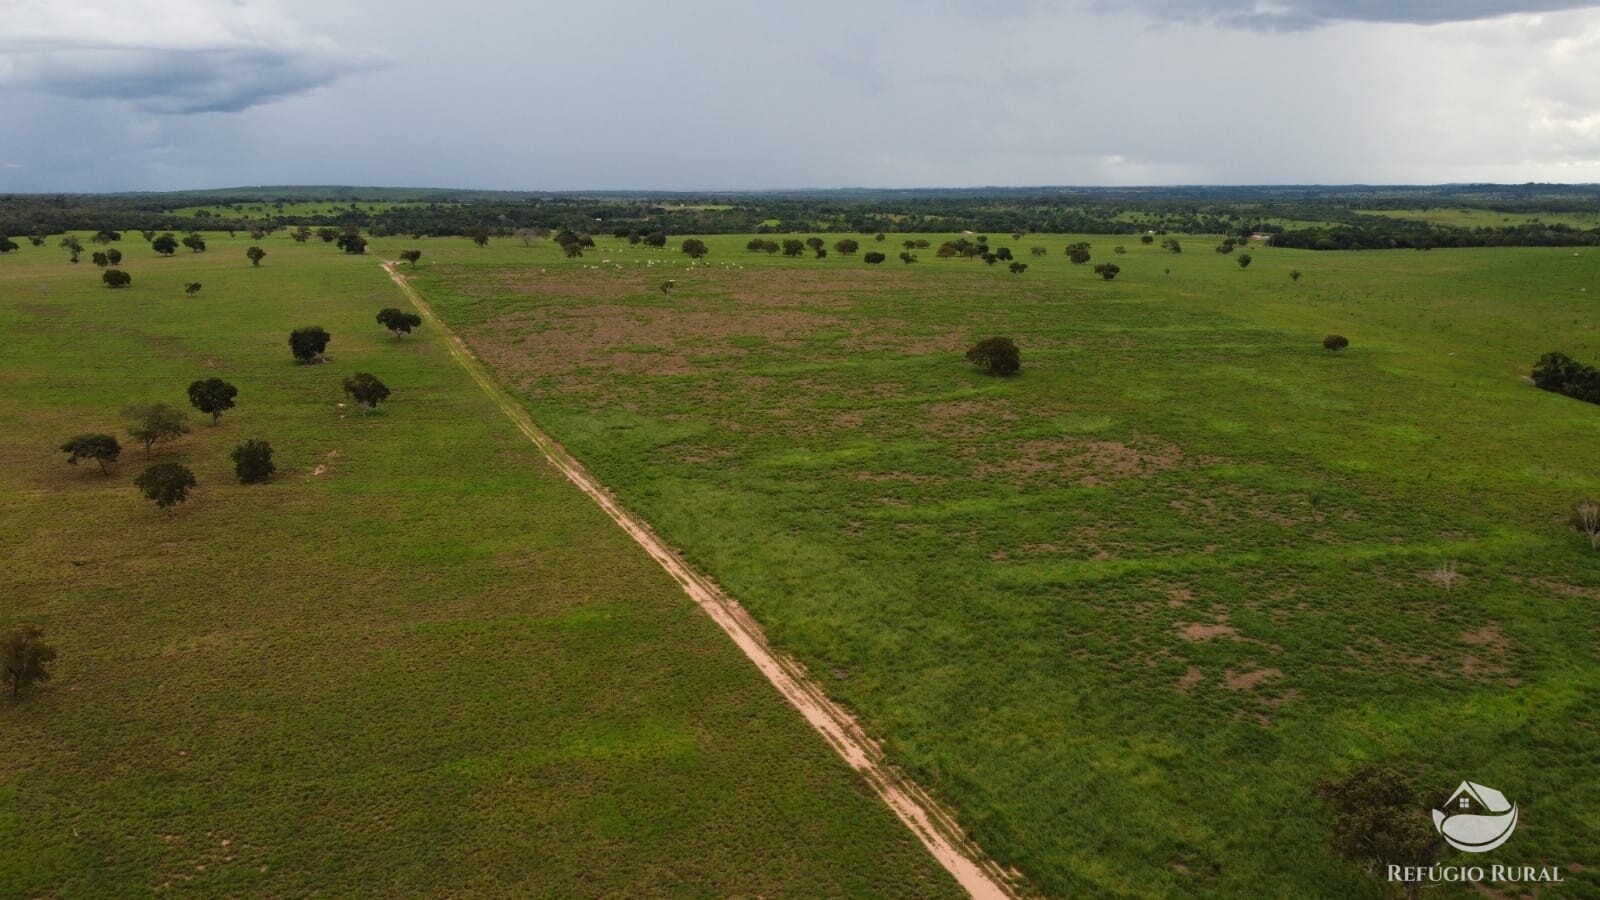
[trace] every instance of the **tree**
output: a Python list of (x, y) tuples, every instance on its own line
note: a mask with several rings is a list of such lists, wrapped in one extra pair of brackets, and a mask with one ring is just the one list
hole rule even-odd
[[(825, 241), (819, 237), (813, 236), (805, 240), (805, 246), (815, 252), (824, 250), (825, 246)], [(906, 249), (912, 249), (909, 245)]]
[(1007, 337), (992, 337), (979, 342), (967, 351), (966, 358), (971, 363), (980, 367), (997, 376), (1009, 376), (1020, 370), (1020, 352), (1013, 340)]
[(1577, 530), (1584, 533), (1589, 537), (1592, 549), (1600, 549), (1600, 503), (1586, 499), (1576, 504), (1572, 512), (1570, 523)]
[(411, 265), (414, 266), (422, 256), (422, 251), (418, 249), (403, 250), (399, 255), (401, 259)]
[(1127, 252), (1126, 246), (1118, 245), (1113, 248), (1113, 253), (1117, 255), (1125, 255)]
[(115, 289), (125, 287), (131, 284), (131, 275), (119, 269), (106, 269), (102, 274), (102, 280), (107, 287)]
[(177, 463), (162, 463), (149, 466), (135, 480), (135, 486), (161, 509), (172, 512), (173, 508), (186, 501), (189, 493), (197, 484), (191, 469)]
[(1236, 261), (1241, 269), (1247, 268), (1253, 260), (1251, 254), (1245, 253), (1236, 257)]
[(75, 236), (71, 235), (63, 236), (58, 245), (70, 253), (70, 261), (76, 264), (83, 249), (81, 241)]
[(241, 483), (248, 484), (260, 483), (269, 479), (275, 471), (275, 465), (272, 459), (273, 452), (269, 443), (263, 440), (252, 439), (239, 444), (231, 453), (231, 458), (235, 464), (236, 475)]
[(674, 279), (667, 279), (662, 281), (659, 287), (664, 295), (669, 295), (676, 285)]
[(1120, 267), (1114, 264), (1106, 263), (1095, 265), (1094, 271), (1107, 281), (1114, 279), (1120, 272)]
[(1035, 257), (1043, 257), (1047, 255), (1048, 251), (1046, 247), (1042, 246), (1032, 246), (1030, 250), (1031, 255)]
[(1216, 247), (1215, 250), (1218, 254), (1223, 254), (1224, 255), (1233, 253), (1235, 246), (1232, 240), (1225, 240)]
[(179, 245), (177, 240), (173, 234), (169, 233), (165, 233), (151, 240), (151, 246), (153, 250), (165, 256), (170, 256), (174, 254)]
[(195, 253), (205, 252), (206, 248), (206, 242), (200, 234), (195, 232), (191, 232), (182, 239), (181, 244)]
[(422, 318), (417, 313), (410, 313), (397, 308), (384, 308), (377, 314), (376, 321), (394, 333), (397, 339), (410, 332), (422, 324)]
[(875, 265), (883, 262), (886, 258), (885, 254), (874, 251), (865, 254), (863, 258), (866, 263)]
[(1349, 341), (1345, 336), (1336, 334), (1329, 334), (1322, 340), (1322, 346), (1326, 349), (1332, 351), (1339, 351), (1344, 349), (1349, 346)]
[(124, 409), (122, 416), (130, 422), (128, 434), (145, 445), (147, 459), (155, 443), (174, 440), (189, 430), (184, 412), (166, 403), (132, 405)]
[(251, 246), (246, 251), (246, 255), (251, 261), (253, 266), (259, 266), (260, 261), (268, 253), (259, 246)]
[(106, 464), (116, 462), (120, 455), (121, 446), (114, 436), (101, 433), (84, 433), (71, 438), (61, 446), (61, 451), (68, 454), (68, 463), (75, 465), (82, 459), (94, 459), (99, 465), (103, 474), (109, 474)]
[(1072, 249), (1069, 253), (1069, 258), (1072, 263), (1076, 265), (1084, 264), (1090, 261), (1091, 255), (1087, 249), (1081, 248)]
[(798, 239), (786, 239), (782, 243), (783, 254), (788, 257), (800, 257), (806, 250), (805, 243)]
[(899, 255), (899, 259), (906, 264), (910, 264), (918, 262), (918, 256), (908, 251), (902, 251)]
[(1301, 270), (1294, 269), (1289, 272), (1290, 280), (1297, 282), (1302, 276)]
[(339, 236), (335, 245), (348, 254), (358, 255), (366, 253), (367, 240), (356, 232), (347, 232)]
[(560, 245), (562, 247), (567, 258), (579, 258), (583, 255), (581, 242), (573, 241), (565, 242)]
[(1164, 239), (1161, 245), (1162, 248), (1173, 254), (1180, 254), (1183, 252), (1181, 243), (1175, 239)]
[(92, 263), (98, 267), (103, 268), (109, 265), (109, 259), (106, 253), (99, 251), (95, 251), (91, 256)]
[(312, 232), (307, 227), (302, 225), (290, 233), (290, 237), (297, 243), (303, 244), (312, 236)]
[(202, 288), (202, 284), (199, 282), (186, 282), (185, 287), (185, 293), (188, 295), (192, 295), (199, 292)]
[(479, 247), (486, 247), (490, 239), (490, 235), (488, 231), (480, 226), (467, 229), (466, 235)]
[(823, 259), (827, 257), (829, 251), (824, 247), (820, 247), (815, 249), (815, 259)]
[(327, 345), (331, 340), (331, 335), (319, 326), (310, 326), (294, 330), (289, 337), (289, 343), (293, 356), (302, 363), (311, 364), (320, 362)]
[(691, 238), (683, 241), (681, 247), (682, 252), (688, 255), (693, 259), (699, 259), (708, 253), (709, 249), (705, 243), (699, 239)]
[(0, 254), (16, 251), (20, 249), (20, 245), (13, 241), (8, 237), (4, 235), (0, 235)]
[(378, 379), (370, 373), (358, 373), (343, 378), (343, 387), (346, 394), (365, 412), (374, 408), (390, 395), (390, 390)]
[(842, 255), (852, 255), (859, 251), (859, 242), (853, 239), (842, 239), (834, 243), (833, 250)]
[(646, 234), (643, 238), (643, 243), (647, 246), (655, 248), (663, 248), (668, 240), (665, 231), (657, 230)]
[(234, 400), (238, 392), (236, 387), (221, 379), (214, 377), (193, 382), (188, 388), (188, 394), (191, 404), (202, 413), (212, 415), (214, 424), (218, 423), (223, 412), (236, 406)]
[(994, 254), (997, 260), (1002, 261), (1010, 261), (1014, 258), (1011, 250), (1007, 247), (1001, 247), (996, 250)]
[[(1331, 813), (1331, 847), (1340, 856), (1363, 867), (1368, 873), (1382, 877), (1394, 866), (1427, 869), (1437, 857), (1441, 844), (1430, 819), (1427, 804), (1421, 801), (1405, 778), (1391, 768), (1367, 762), (1345, 779), (1319, 782), (1315, 792)], [(1403, 888), (1409, 898), (1421, 897), (1422, 881), (1406, 881)]]
[(1014, 274), (1022, 274), (1027, 270), (1028, 264), (1017, 261), (1009, 263), (1009, 270)]
[(766, 241), (758, 237), (747, 242), (745, 249), (751, 252), (762, 252), (765, 248)]
[(121, 240), (122, 236), (120, 232), (108, 229), (100, 229), (90, 240), (96, 244), (105, 245)]
[(325, 227), (316, 230), (316, 236), (325, 243), (333, 243), (340, 235), (339, 230), (332, 227)]
[(21, 692), (36, 683), (48, 681), (52, 676), (49, 668), (58, 656), (56, 649), (43, 641), (43, 631), (35, 626), (21, 626), (0, 638), (0, 668), (9, 684), (11, 696), (16, 699)]
[(1154, 239), (1153, 235), (1147, 233), (1140, 236), (1140, 240), (1142, 244), (1149, 245), (1153, 243), (1155, 239)]
[(123, 255), (117, 248), (110, 248), (105, 251), (105, 255), (108, 261), (112, 265), (118, 265), (122, 261)]

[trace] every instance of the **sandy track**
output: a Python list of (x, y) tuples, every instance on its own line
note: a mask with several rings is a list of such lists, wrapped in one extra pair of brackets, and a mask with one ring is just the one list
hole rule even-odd
[(772, 650), (759, 624), (732, 597), (689, 566), (641, 521), (625, 510), (581, 464), (534, 424), (524, 408), (496, 384), (488, 371), (396, 269), (395, 262), (383, 262), (384, 269), (430, 325), (441, 333), (451, 354), (527, 438), (535, 444), (556, 468), (591, 498), (682, 586), (691, 599), (720, 626), (786, 699), (870, 785), (948, 871), (974, 898), (1009, 898), (1017, 876), (1009, 876), (964, 838), (953, 816), (917, 785), (891, 770), (881, 750), (847, 711), (830, 700), (797, 662)]

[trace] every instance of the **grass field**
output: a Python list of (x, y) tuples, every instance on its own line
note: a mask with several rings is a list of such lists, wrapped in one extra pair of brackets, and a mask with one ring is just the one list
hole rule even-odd
[[(299, 247), (279, 233), (259, 270), (242, 253), (250, 241), (209, 234), (210, 252), (159, 259), (135, 238), (122, 242), (132, 287), (108, 291), (88, 262), (73, 267), (54, 246), (0, 256), (0, 331), (8, 338), (0, 375), (0, 632), (24, 621), (42, 626), (61, 653), (53, 680), (19, 703), (0, 697), (0, 897), (199, 896), (956, 896), (955, 883), (658, 567), (534, 451), (427, 331), (399, 342), (372, 321), (377, 309), (404, 302), (372, 257), (348, 257), (321, 243)], [(79, 431), (123, 432), (117, 413), (126, 403), (162, 400), (184, 406), (187, 383), (214, 374), (239, 386), (238, 408), (153, 455), (193, 467), (199, 490), (171, 517), (138, 496), (131, 483), (146, 461), (132, 446), (110, 475), (68, 465), (56, 446)], [(273, 442), (279, 471), (272, 483), (244, 487), (233, 480), (227, 451), (252, 436)], [(339, 378), (365, 369), (394, 390), (390, 402), (366, 417), (340, 405)], [(334, 335), (326, 366), (294, 365), (284, 341), (291, 327), (320, 323)], [(201, 294), (185, 297), (186, 280), (203, 281)]]
[[(1600, 557), (1564, 521), (1575, 499), (1600, 493), (1594, 462), (1600, 409), (1531, 388), (1526, 372), (1549, 349), (1600, 363), (1600, 253), (1547, 249), (1322, 254), (1257, 247), (1250, 269), (1210, 251), (1218, 238), (1189, 237), (1180, 256), (1124, 239), (1089, 236), (1095, 258), (1123, 268), (1111, 283), (1063, 258), (1067, 235), (1005, 240), (1031, 268), (1023, 275), (921, 252), (922, 262), (867, 265), (858, 257), (791, 260), (743, 251), (746, 236), (719, 236), (704, 264), (607, 240), (571, 262), (553, 247), (426, 240), (413, 282), (527, 403), (537, 419), (693, 561), (720, 580), (886, 742), (894, 760), (951, 803), (984, 847), (1053, 896), (1382, 896), (1385, 887), (1328, 852), (1329, 827), (1312, 787), (1366, 759), (1392, 763), (1441, 800), (1464, 778), (1497, 787), (1520, 804), (1523, 824), (1491, 862), (1564, 867), (1563, 896), (1600, 896), (1593, 851), (1600, 822)], [(1020, 377), (991, 379), (963, 362), (965, 347), (993, 333), (1015, 337), (1024, 352)], [(1429, 575), (1450, 560), (1464, 577), (1449, 590)], [(1329, 331), (1352, 339), (1340, 355), (1319, 346)]]
[(1485, 227), (1494, 228), (1514, 226), (1535, 222), (1570, 225), (1576, 228), (1589, 229), (1600, 227), (1600, 213), (1508, 213), (1490, 209), (1472, 208), (1435, 208), (1408, 210), (1358, 210), (1364, 214), (1426, 222), (1439, 225), (1470, 228)]

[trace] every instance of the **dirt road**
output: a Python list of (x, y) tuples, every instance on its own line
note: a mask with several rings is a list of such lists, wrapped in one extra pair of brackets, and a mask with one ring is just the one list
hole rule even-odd
[(1016, 882), (963, 837), (955, 818), (919, 787), (889, 768), (879, 747), (843, 708), (832, 702), (797, 662), (775, 652), (769, 645), (759, 624), (729, 595), (693, 569), (661, 541), (645, 523), (626, 511), (584, 467), (535, 425), (522, 405), (499, 387), (461, 339), (448, 328), (398, 271), (393, 261), (382, 265), (427, 323), (442, 335), (451, 354), (519, 429), (566, 477), (586, 493), (677, 581), (693, 601), (720, 626), (778, 690), (855, 770), (862, 774), (874, 790), (974, 898), (1005, 898), (1015, 896), (1011, 886)]

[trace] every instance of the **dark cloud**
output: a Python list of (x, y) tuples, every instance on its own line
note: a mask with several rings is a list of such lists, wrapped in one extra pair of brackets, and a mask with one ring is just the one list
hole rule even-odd
[(110, 99), (128, 102), (143, 111), (168, 114), (235, 112), (327, 85), (346, 74), (378, 67), (381, 63), (369, 57), (351, 59), (325, 53), (272, 48), (211, 49), (207, 50), (70, 50), (14, 54), (7, 83), (40, 92), (79, 99)]
[(1199, 2), (1184, 0), (1095, 0), (1094, 8), (1101, 12), (1139, 11), (1163, 20), (1210, 23), (1230, 27), (1263, 30), (1301, 30), (1339, 22), (1366, 22), (1429, 25), (1485, 19), (1520, 13), (1541, 13), (1594, 7), (1600, 4), (1567, 0), (1203, 0)]

